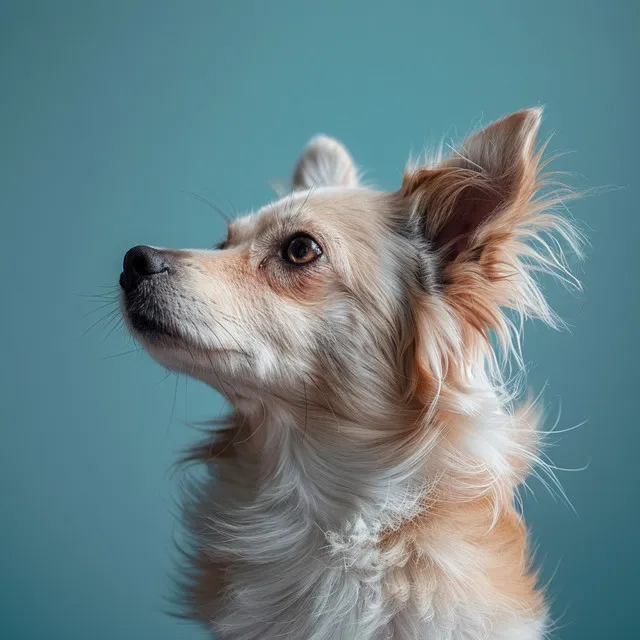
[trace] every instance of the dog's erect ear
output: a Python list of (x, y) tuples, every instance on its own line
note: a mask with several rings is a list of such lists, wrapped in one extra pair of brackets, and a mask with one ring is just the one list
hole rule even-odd
[[(541, 194), (550, 175), (540, 173), (542, 150), (535, 148), (542, 110), (532, 109), (518, 112), (494, 123), (470, 137), (446, 159), (405, 173), (399, 195), (402, 233), (418, 240), (417, 247), (438, 263), (441, 301), (446, 302), (446, 314), (438, 332), (433, 334), (434, 316), (429, 305), (417, 306), (417, 318), (426, 314), (425, 322), (417, 321), (419, 344), (432, 345), (434, 335), (445, 336), (452, 326), (457, 334), (446, 337), (446, 363), (439, 360), (441, 351), (423, 348), (417, 352), (420, 371), (461, 372), (460, 364), (467, 357), (477, 357), (477, 348), (491, 350), (490, 333), (494, 335), (505, 354), (514, 349), (514, 317), (503, 312), (509, 310), (524, 318), (538, 318), (553, 326), (559, 326), (558, 320), (550, 308), (537, 283), (537, 276), (542, 273), (558, 277), (562, 282), (580, 287), (566, 264), (564, 248), (580, 256), (581, 235), (554, 210), (576, 194), (554, 183), (550, 191)], [(462, 353), (459, 349), (471, 349), (469, 354)], [(428, 337), (419, 336), (429, 330)]]
[(401, 192), (404, 197), (410, 200), (412, 216), (421, 218), (420, 225), (434, 248), (439, 251), (445, 264), (464, 259), (479, 260), (482, 253), (492, 248), (491, 243), (507, 240), (526, 213), (526, 206), (534, 192), (538, 159), (535, 149), (535, 142), (542, 113), (540, 109), (530, 109), (515, 113), (496, 122), (468, 138), (447, 159), (427, 168), (419, 168), (405, 173)]
[(294, 190), (302, 190), (325, 186), (339, 186), (352, 187), (358, 185), (357, 169), (350, 155), (344, 146), (336, 140), (319, 134), (308, 143), (299, 159), (294, 172), (292, 184)]

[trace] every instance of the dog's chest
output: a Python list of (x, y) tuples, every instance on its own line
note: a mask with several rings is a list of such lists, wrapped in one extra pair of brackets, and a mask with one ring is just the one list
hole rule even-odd
[(269, 562), (256, 546), (256, 558), (252, 563), (246, 554), (245, 560), (232, 562), (227, 573), (226, 597), (215, 613), (213, 627), (217, 638), (232, 640), (267, 640), (286, 637), (295, 640), (470, 640), (489, 638), (497, 640), (536, 640), (542, 636), (542, 621), (523, 621), (514, 616), (499, 620), (471, 599), (455, 598), (452, 594), (458, 592), (458, 585), (443, 583), (443, 577), (432, 574), (426, 568), (417, 573), (408, 563), (395, 564), (380, 547), (379, 527), (357, 519), (347, 533), (310, 531), (307, 540), (281, 531), (280, 541), (288, 540), (288, 547), (274, 544), (272, 552), (279, 548), (280, 561)]

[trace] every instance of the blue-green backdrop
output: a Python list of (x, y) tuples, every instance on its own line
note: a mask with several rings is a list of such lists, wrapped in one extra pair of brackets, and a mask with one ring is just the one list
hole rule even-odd
[(85, 295), (106, 295), (117, 281), (123, 252), (134, 243), (211, 247), (223, 234), (221, 218), (186, 192), (195, 192), (228, 210), (255, 207), (273, 195), (268, 180), (286, 177), (303, 143), (318, 130), (343, 138), (370, 178), (386, 189), (397, 187), (407, 155), (447, 134), (455, 140), (475, 126), (525, 106), (546, 104), (545, 135), (556, 131), (550, 149), (569, 152), (554, 167), (575, 172), (578, 186), (617, 187), (571, 205), (574, 216), (586, 224), (592, 245), (581, 273), (586, 292), (576, 298), (553, 286), (549, 295), (572, 329), (560, 334), (539, 326), (528, 327), (525, 348), (533, 388), (544, 392), (553, 420), (561, 405), (560, 430), (588, 419), (587, 425), (567, 433), (552, 453), (559, 467), (589, 469), (558, 473), (576, 513), (535, 484), (536, 500), (527, 499), (527, 512), (564, 639), (640, 638), (638, 619), (640, 556), (638, 552), (638, 275), (638, 57), (639, 8), (633, 0), (541, 0), (537, 2), (283, 1), (46, 1), (0, 2), (0, 272), (2, 276), (0, 422), (0, 635), (4, 638), (84, 640), (200, 638), (201, 630), (165, 615), (176, 525), (171, 464), (178, 450), (196, 436), (184, 422), (216, 416), (221, 400), (195, 383), (169, 376), (140, 353), (117, 355), (133, 348), (121, 329), (110, 332), (109, 318), (84, 333), (107, 310)]

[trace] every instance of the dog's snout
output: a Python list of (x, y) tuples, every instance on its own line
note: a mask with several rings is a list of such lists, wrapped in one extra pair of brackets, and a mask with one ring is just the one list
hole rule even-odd
[(143, 280), (161, 274), (170, 272), (170, 266), (165, 253), (152, 247), (143, 245), (139, 245), (129, 250), (125, 255), (123, 263), (123, 271), (120, 278), (120, 286), (127, 292), (133, 291), (139, 284)]

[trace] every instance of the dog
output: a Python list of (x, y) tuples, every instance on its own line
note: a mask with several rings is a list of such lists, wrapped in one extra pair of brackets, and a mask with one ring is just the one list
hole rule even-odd
[(558, 239), (579, 251), (578, 232), (557, 210), (567, 194), (549, 188), (537, 139), (542, 111), (530, 108), (510, 115), (469, 136), (453, 152), (407, 167), (397, 192), (383, 192), (363, 185), (353, 159), (341, 143), (323, 135), (311, 139), (295, 166), (290, 194), (229, 224), (226, 240), (214, 250), (168, 250), (139, 245), (127, 251), (120, 280), (124, 316), (129, 329), (154, 360), (170, 370), (189, 374), (222, 394), (235, 410), (185, 457), (203, 465), (207, 476), (191, 483), (184, 499), (184, 514), (192, 538), (182, 586), (184, 614), (203, 622), (217, 639), (395, 640), (538, 640), (550, 630), (549, 610), (532, 561), (517, 490), (541, 464), (537, 401), (520, 401), (507, 369), (518, 353), (519, 319), (537, 318), (553, 326), (559, 325), (535, 278), (541, 272), (572, 279)]

